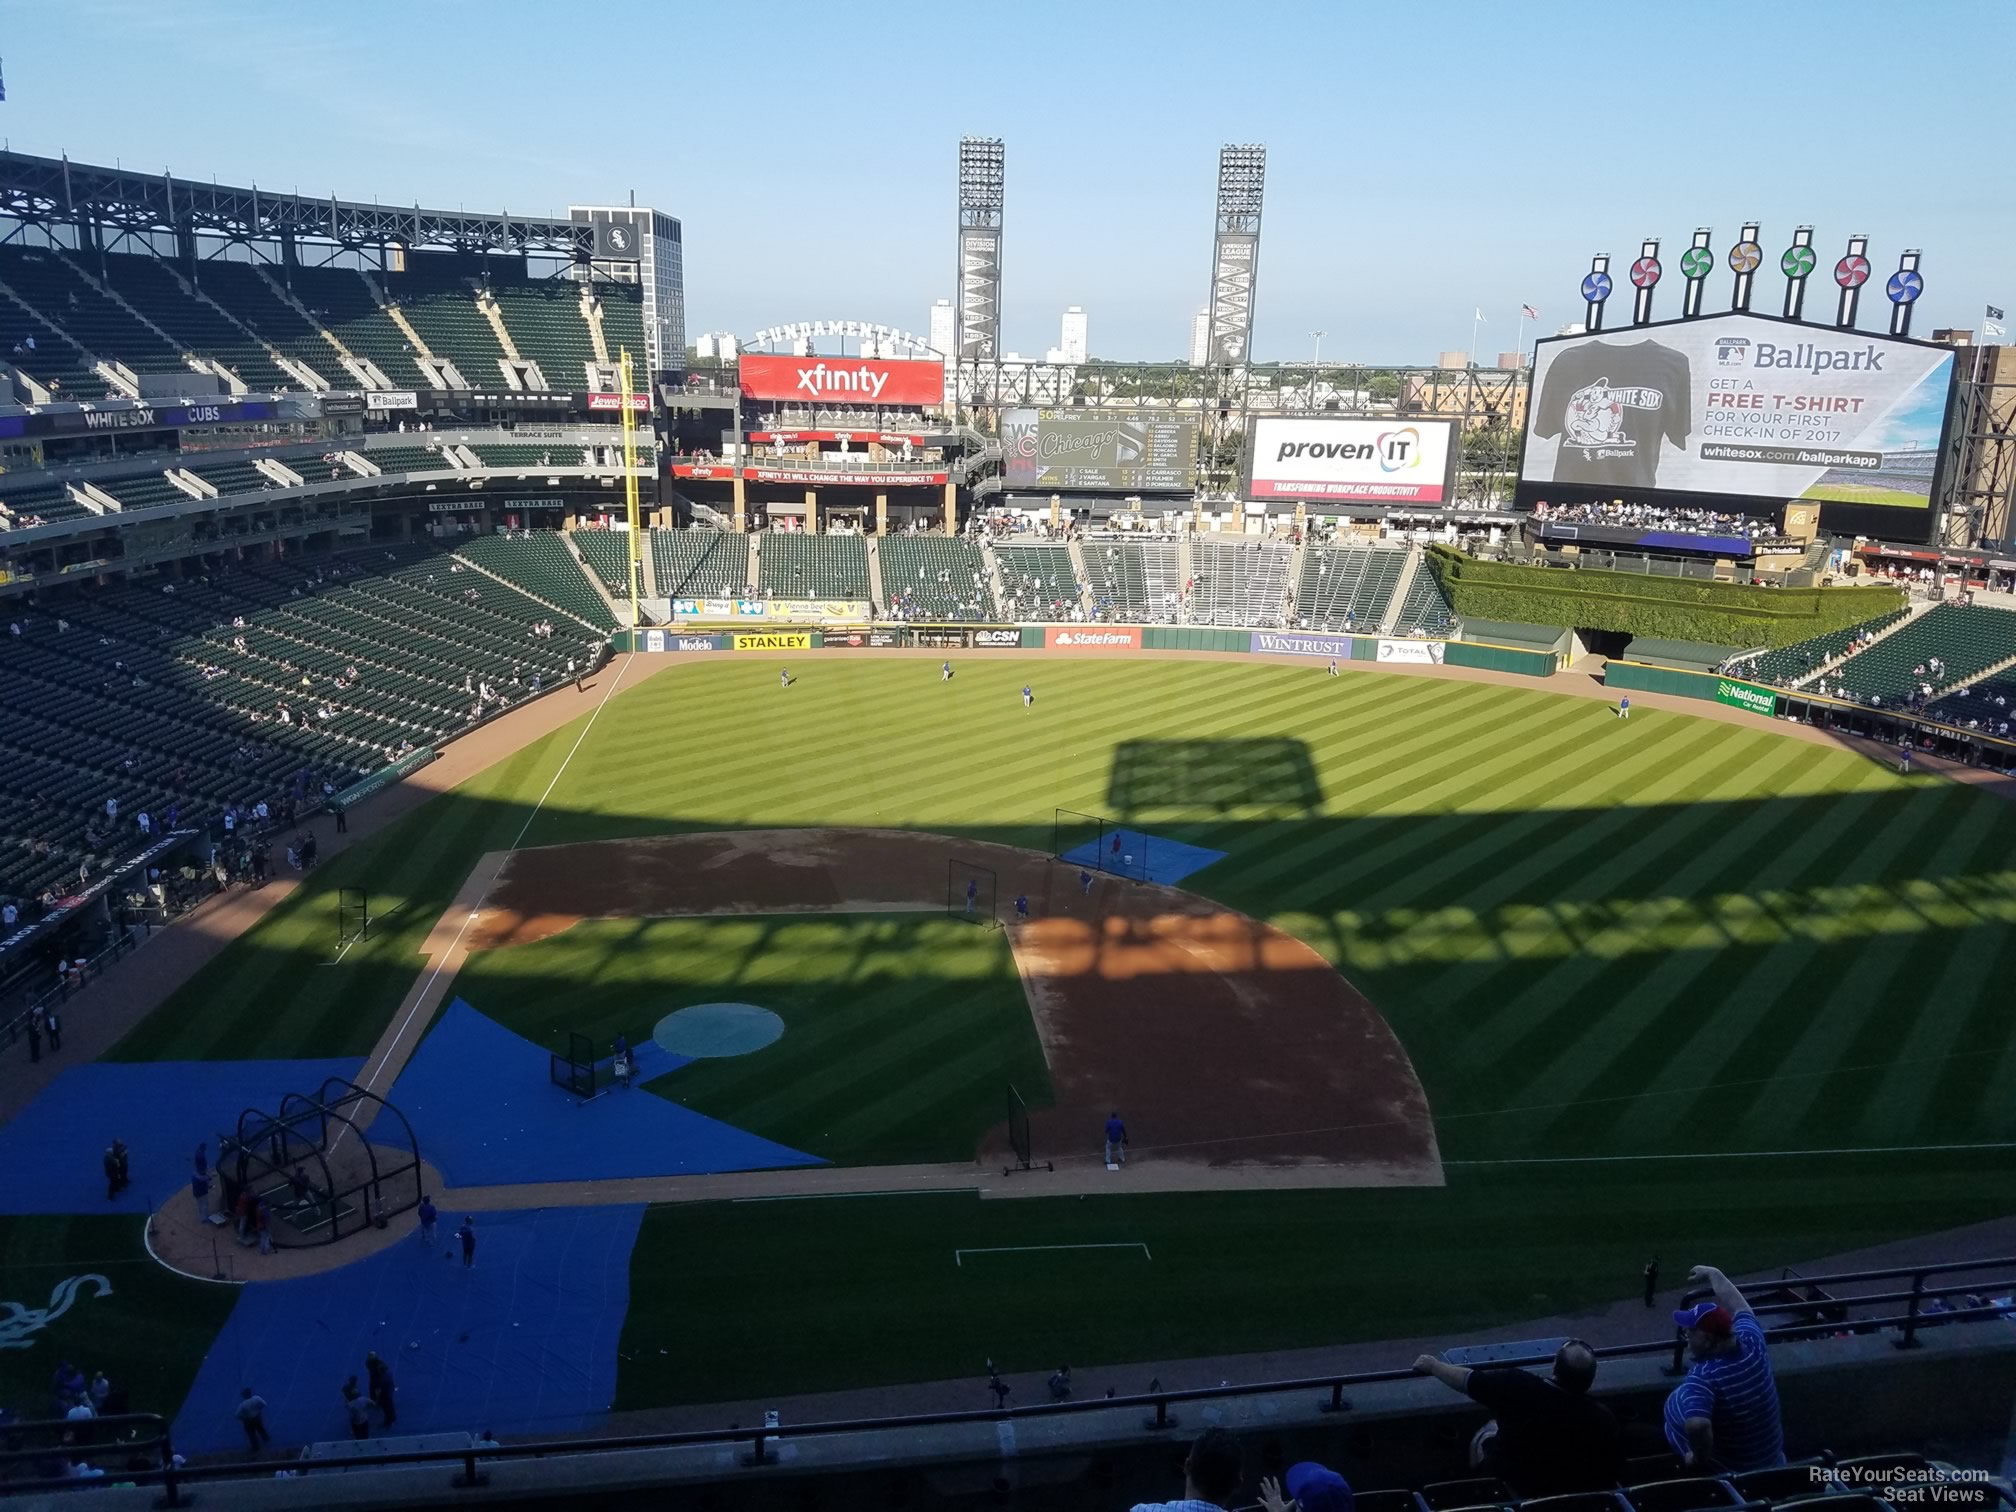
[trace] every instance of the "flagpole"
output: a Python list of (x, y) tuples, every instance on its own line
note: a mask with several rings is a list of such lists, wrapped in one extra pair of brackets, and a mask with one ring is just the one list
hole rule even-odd
[(1469, 365), (1473, 370), (1476, 366), (1476, 355), (1478, 332), (1478, 328), (1481, 318), (1481, 308), (1473, 306), (1473, 332), (1469, 360)]
[(1525, 315), (1525, 306), (1521, 304), (1515, 340), (1515, 354), (1519, 366), (1523, 368), (1523, 326)]

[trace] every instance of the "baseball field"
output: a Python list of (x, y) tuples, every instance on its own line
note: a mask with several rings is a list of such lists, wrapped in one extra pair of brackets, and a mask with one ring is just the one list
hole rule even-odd
[[(988, 1356), (1008, 1370), (1179, 1358), (1461, 1331), (1628, 1297), (1648, 1254), (1750, 1271), (1997, 1216), (2016, 1157), (2008, 983), (2016, 977), (2016, 805), (1772, 727), (1569, 697), (1537, 687), (1222, 660), (962, 658), (946, 684), (935, 660), (805, 653), (780, 689), (775, 660), (697, 658), (661, 668), (332, 861), (125, 1039), (113, 1058), (127, 1064), (363, 1059), (381, 1047), (478, 863), (512, 853), (445, 992), (543, 1053), (574, 1033), (644, 1042), (688, 1009), (734, 1005), (769, 1036), (751, 1050), (673, 1055), (673, 1070), (572, 1113), (645, 1098), (839, 1168), (998, 1161), (1009, 1084), (1032, 1106), (1039, 1149), (1072, 1184), (1019, 1175), (1017, 1195), (931, 1188), (798, 1200), (649, 1202), (634, 1235), (613, 1405), (634, 1408), (974, 1375)], [(217, 1289), (154, 1277), (71, 1315), (104, 1330), (131, 1307), (155, 1320), (135, 1338), (161, 1393), (187, 1385), (220, 1325)], [(1222, 854), (1168, 887), (1079, 878), (1048, 863), (1059, 808), (1110, 816), (1151, 843)], [(31, 1293), (89, 1249), (138, 1244), (78, 1219), (0, 1217), (0, 1260)], [(999, 873), (992, 914), (1029, 895), (1031, 922), (999, 930), (965, 920), (947, 857)], [(375, 928), (332, 965), (336, 888), (368, 888)], [(1132, 1162), (1109, 1174), (1098, 1157), (1106, 1088), (1126, 1089)], [(843, 832), (892, 829), (932, 838), (928, 865), (873, 868), (874, 843)], [(1335, 1157), (1374, 1175), (1291, 1190), (1245, 1176)], [(1146, 1173), (1187, 1159), (1225, 1178), (1153, 1191)], [(841, 835), (813, 866), (776, 835)], [(1411, 1113), (1426, 1108), (1404, 1157), (1382, 1143)], [(28, 1369), (41, 1350), (0, 1355), (0, 1384)], [(1292, 982), (1278, 1009), (1253, 980)], [(454, 1029), (435, 1017), (415, 1061)], [(653, 840), (708, 835), (711, 853)]]

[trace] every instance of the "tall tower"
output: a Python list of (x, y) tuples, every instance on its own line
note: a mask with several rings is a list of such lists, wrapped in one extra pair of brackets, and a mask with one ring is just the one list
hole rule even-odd
[(1261, 144), (1225, 145), (1220, 154), (1209, 318), (1210, 336), (1208, 359), (1213, 366), (1244, 365), (1249, 359), (1267, 150)]
[(1001, 139), (963, 137), (959, 146), (958, 348), (955, 356), (961, 364), (995, 359), (1000, 353), (1000, 290), (1005, 161)]

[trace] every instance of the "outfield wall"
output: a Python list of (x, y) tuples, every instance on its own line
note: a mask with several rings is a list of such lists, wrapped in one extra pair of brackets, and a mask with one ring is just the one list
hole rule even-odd
[(1292, 656), (1404, 666), (1444, 665), (1479, 668), (1546, 679), (1567, 664), (1565, 652), (1489, 642), (1393, 637), (1344, 632), (1129, 625), (1096, 623), (1001, 626), (958, 624), (822, 630), (768, 630), (653, 627), (640, 632), (618, 631), (618, 649), (648, 652), (783, 651), (835, 648), (867, 649), (934, 648), (970, 650), (1015, 649), (1061, 655), (1108, 655), (1147, 651), (1207, 652), (1227, 655)]

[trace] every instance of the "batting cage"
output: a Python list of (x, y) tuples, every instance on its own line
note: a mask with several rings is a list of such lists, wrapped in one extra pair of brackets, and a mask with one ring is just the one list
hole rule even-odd
[(569, 1032), (566, 1053), (554, 1052), (549, 1057), (549, 1077), (553, 1084), (564, 1087), (575, 1097), (585, 1102), (591, 1100), (607, 1087), (598, 1086), (598, 1072), (592, 1039), (587, 1034)]
[(1107, 817), (1060, 808), (1054, 810), (1052, 856), (1059, 862), (1136, 881), (1151, 879), (1151, 837)]
[[(345, 1079), (330, 1078), (313, 1094), (288, 1093), (275, 1114), (249, 1108), (240, 1113), (234, 1130), (219, 1136), (217, 1168), (223, 1187), (223, 1212), (235, 1214), (244, 1195), (248, 1217), (264, 1202), (271, 1242), (280, 1248), (332, 1243), (418, 1206), (421, 1197), (419, 1149), (410, 1124), (393, 1104)], [(370, 1133), (379, 1116), (389, 1113), (397, 1125), (373, 1140)]]
[(945, 897), (946, 915), (977, 924), (998, 924), (998, 880), (994, 869), (957, 857), (948, 858)]

